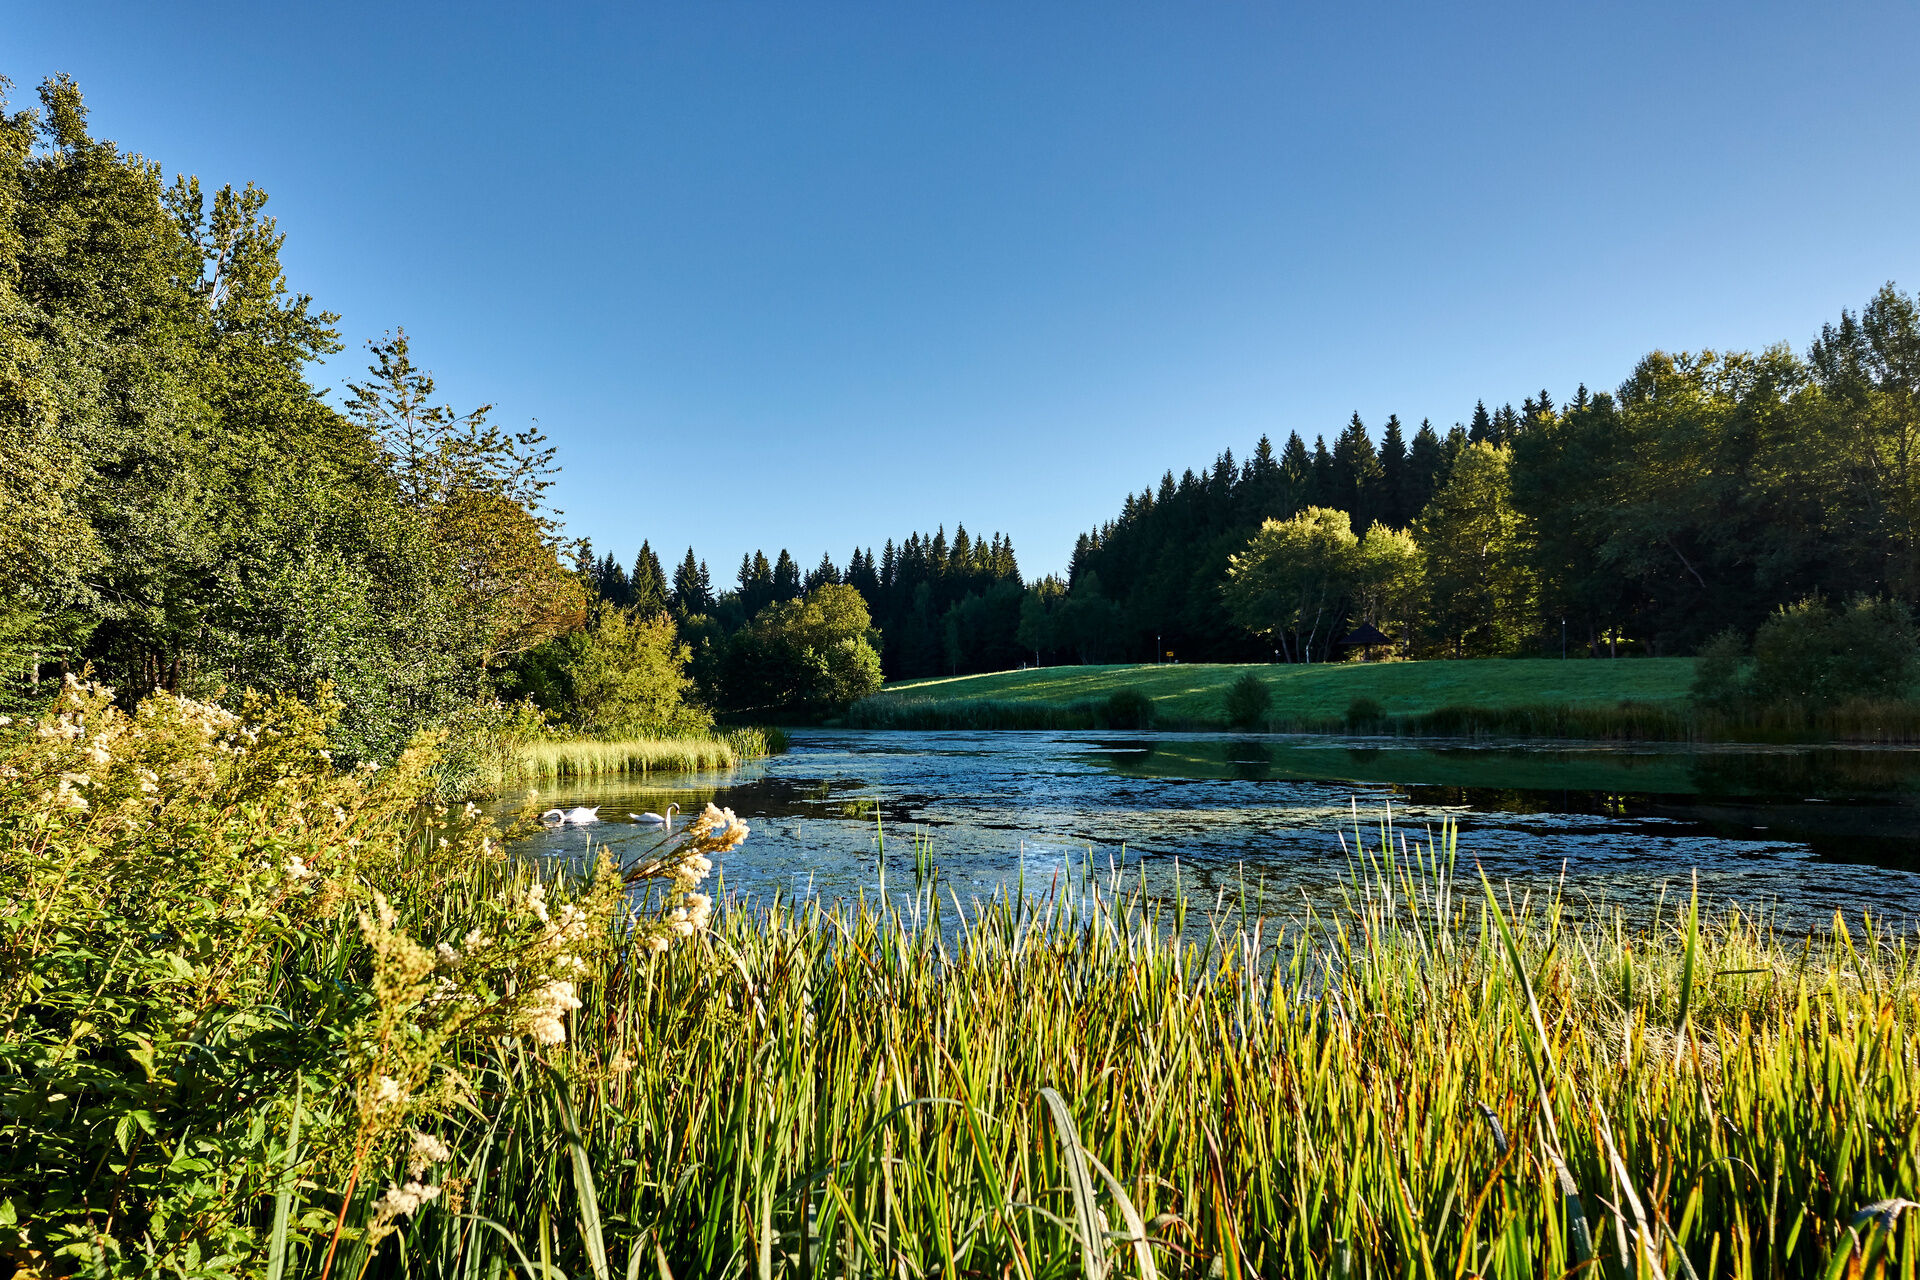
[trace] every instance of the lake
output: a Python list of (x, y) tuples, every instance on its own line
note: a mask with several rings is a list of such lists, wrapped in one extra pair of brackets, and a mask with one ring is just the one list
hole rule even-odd
[(1121, 868), (1159, 894), (1179, 883), (1208, 900), (1245, 889), (1270, 913), (1334, 892), (1348, 867), (1339, 832), (1352, 844), (1355, 814), (1370, 845), (1387, 813), (1410, 839), (1453, 819), (1465, 873), (1476, 859), (1493, 878), (1535, 888), (1563, 881), (1576, 900), (1599, 898), (1641, 906), (1684, 888), (1696, 871), (1704, 894), (1770, 910), (1791, 929), (1826, 924), (1835, 908), (1920, 923), (1920, 748), (1535, 743), (1353, 737), (1102, 732), (931, 732), (797, 730), (791, 752), (728, 772), (569, 784), (541, 793), (540, 806), (601, 805), (601, 825), (539, 832), (518, 845), (523, 853), (576, 856), (591, 838), (633, 855), (657, 841), (657, 829), (631, 823), (628, 812), (728, 805), (753, 826), (753, 836), (721, 864), (729, 893), (846, 896), (880, 889), (882, 839), (889, 894), (912, 892), (916, 838), (935, 863), (940, 883), (965, 899), (1015, 884), (1037, 893), (1086, 865)]

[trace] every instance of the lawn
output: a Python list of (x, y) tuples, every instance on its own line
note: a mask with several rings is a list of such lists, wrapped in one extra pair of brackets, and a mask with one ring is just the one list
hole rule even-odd
[(1158, 719), (1195, 722), (1221, 720), (1225, 688), (1245, 672), (1257, 673), (1272, 688), (1274, 717), (1304, 719), (1342, 716), (1356, 698), (1372, 698), (1387, 714), (1416, 714), (1445, 707), (1608, 706), (1624, 701), (1677, 704), (1686, 698), (1694, 667), (1690, 658), (1609, 660), (1493, 659), (1311, 665), (1171, 665), (1063, 666), (969, 676), (901, 681), (887, 685), (877, 699), (928, 700), (944, 703), (993, 702), (1066, 704), (1100, 699), (1122, 689), (1135, 689), (1152, 699)]

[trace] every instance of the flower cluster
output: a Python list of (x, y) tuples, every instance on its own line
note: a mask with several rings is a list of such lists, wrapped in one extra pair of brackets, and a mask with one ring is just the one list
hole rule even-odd
[(397, 1219), (410, 1215), (440, 1196), (439, 1186), (423, 1184), (416, 1180), (409, 1180), (402, 1187), (389, 1187), (374, 1204), (374, 1217), (368, 1225), (366, 1240), (371, 1244), (376, 1244), (398, 1230)]
[(535, 991), (533, 1001), (526, 1010), (524, 1024), (525, 1031), (538, 1043), (545, 1045), (558, 1045), (566, 1041), (565, 1014), (582, 1006), (572, 982), (556, 978), (546, 982)]

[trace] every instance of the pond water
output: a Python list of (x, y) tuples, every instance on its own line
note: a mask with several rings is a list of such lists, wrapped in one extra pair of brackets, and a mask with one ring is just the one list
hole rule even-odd
[(1019, 885), (1037, 893), (1086, 866), (1117, 867), (1158, 894), (1180, 884), (1208, 900), (1246, 888), (1268, 912), (1337, 892), (1356, 818), (1371, 846), (1387, 813), (1409, 838), (1455, 821), (1463, 871), (1477, 859), (1495, 880), (1536, 887), (1562, 881), (1574, 896), (1643, 905), (1684, 888), (1696, 871), (1704, 894), (1771, 911), (1784, 927), (1825, 925), (1835, 908), (1920, 924), (1920, 749), (1502, 743), (1357, 737), (1204, 735), (1107, 732), (875, 732), (799, 730), (789, 753), (721, 774), (669, 775), (561, 785), (540, 795), (540, 806), (601, 805), (600, 825), (536, 833), (519, 845), (529, 855), (579, 855), (590, 839), (636, 855), (659, 838), (627, 814), (721, 803), (752, 824), (753, 836), (721, 865), (728, 893), (845, 896), (880, 890), (883, 859), (889, 895), (912, 892), (917, 838), (944, 886), (964, 899)]

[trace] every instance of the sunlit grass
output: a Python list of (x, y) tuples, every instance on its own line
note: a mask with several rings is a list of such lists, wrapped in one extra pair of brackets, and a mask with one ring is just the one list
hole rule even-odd
[(1054, 667), (962, 677), (890, 683), (872, 702), (911, 698), (946, 703), (984, 701), (1066, 704), (1096, 700), (1122, 689), (1136, 689), (1151, 698), (1162, 721), (1224, 724), (1223, 702), (1228, 684), (1249, 671), (1265, 681), (1273, 693), (1271, 716), (1280, 721), (1342, 718), (1355, 698), (1370, 698), (1388, 715), (1420, 714), (1448, 707), (1504, 708), (1553, 704), (1571, 706), (1615, 705), (1623, 700), (1653, 703), (1685, 701), (1692, 678), (1692, 658), (1607, 661), (1518, 659), (1293, 665), (1237, 665), (1221, 664)]
[(586, 739), (534, 741), (517, 748), (508, 782), (536, 783), (667, 772), (694, 772), (731, 768), (741, 761), (771, 754), (785, 748), (786, 735), (779, 730), (735, 729), (714, 738), (637, 739), (608, 741)]
[[(1380, 831), (1350, 833), (1360, 871), (1345, 900), (1285, 920), (1240, 918), (1231, 902), (1154, 901), (1123, 878), (965, 904), (931, 880), (889, 902), (733, 904), (706, 943), (651, 960), (619, 953), (584, 986), (571, 1041), (544, 1067), (525, 1051), (475, 1047), (474, 1080), (500, 1103), (451, 1126), (475, 1213), (511, 1233), (527, 1256), (574, 1273), (705, 1275), (1407, 1275), (1806, 1276), (1846, 1259), (1858, 1210), (1920, 1186), (1913, 1132), (1920, 1112), (1920, 986), (1911, 939), (1854, 926), (1811, 938), (1777, 937), (1762, 919), (1693, 906), (1682, 886), (1649, 918), (1522, 895), (1456, 871), (1450, 833), (1422, 848)], [(411, 1274), (457, 1274), (502, 1246), (435, 1208), (407, 1236)], [(1907, 1219), (1891, 1274), (1912, 1275), (1920, 1234)]]

